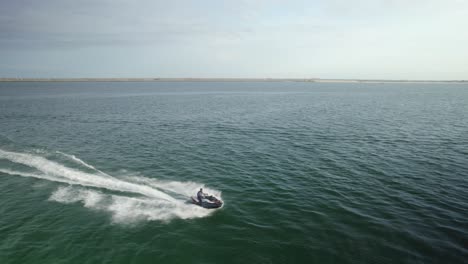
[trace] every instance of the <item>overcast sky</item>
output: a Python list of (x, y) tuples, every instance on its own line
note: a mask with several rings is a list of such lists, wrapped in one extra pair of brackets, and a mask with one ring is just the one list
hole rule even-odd
[(400, 79), (468, 79), (468, 0), (361, 0), (247, 1), (197, 0), (191, 1), (119, 0), (0, 0), (0, 77), (252, 77)]

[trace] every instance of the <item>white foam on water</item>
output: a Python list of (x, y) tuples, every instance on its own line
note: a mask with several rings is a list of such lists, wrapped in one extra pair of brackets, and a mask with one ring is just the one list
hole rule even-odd
[(99, 204), (105, 199), (105, 195), (100, 192), (92, 190), (79, 188), (70, 186), (61, 186), (50, 196), (49, 200), (51, 200), (63, 203), (69, 203), (82, 202), (85, 207), (90, 208), (99, 208)]
[[(214, 211), (204, 209), (187, 202), (189, 196), (194, 195), (199, 187), (204, 186), (194, 182), (162, 181), (139, 176), (120, 178), (116, 178), (96, 170), (96, 174), (84, 172), (76, 169), (67, 167), (59, 163), (34, 154), (5, 151), (0, 149), (0, 159), (5, 159), (11, 162), (27, 166), (36, 170), (34, 173), (0, 168), (0, 173), (25, 177), (30, 177), (67, 184), (69, 186), (61, 186), (50, 196), (49, 200), (66, 204), (75, 203), (80, 203), (87, 208), (109, 212), (112, 216), (113, 223), (132, 223), (139, 221), (161, 220), (166, 221), (176, 218), (186, 219), (204, 217), (209, 215)], [(221, 192), (204, 187), (204, 191), (220, 197)], [(81, 160), (86, 167), (93, 167)]]
[(98, 172), (103, 175), (107, 175), (108, 176), (107, 174), (103, 172), (91, 165), (78, 158), (74, 155), (67, 154), (60, 151), (56, 151), (56, 153), (60, 154), (72, 160), (78, 164), (82, 165), (83, 166), (93, 170), (97, 172)]
[(221, 197), (221, 192), (217, 190), (206, 187), (205, 185), (194, 182), (163, 181), (156, 179), (137, 176), (130, 177), (126, 177), (127, 181), (133, 182), (150, 186), (154, 188), (164, 190), (171, 193), (178, 194), (182, 196), (192, 196), (195, 194), (193, 190), (198, 191), (199, 188), (203, 188), (203, 193), (208, 193), (217, 197)]

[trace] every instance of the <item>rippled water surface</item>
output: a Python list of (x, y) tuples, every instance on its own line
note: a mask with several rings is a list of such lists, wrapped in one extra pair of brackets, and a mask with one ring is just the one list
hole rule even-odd
[[(338, 84), (281, 82), (233, 83), (210, 82), (148, 83), (0, 83), (0, 263), (199, 263), (467, 263), (468, 253), (468, 84)], [(216, 210), (206, 210), (186, 202), (201, 187), (225, 200), (224, 208)]]

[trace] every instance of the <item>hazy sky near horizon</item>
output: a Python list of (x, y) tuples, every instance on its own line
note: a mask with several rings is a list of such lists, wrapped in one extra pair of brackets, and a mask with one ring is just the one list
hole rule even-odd
[(325, 78), (398, 79), (468, 79), (468, 0), (328, 0), (280, 1), (244, 0), (232, 1), (210, 0), (189, 1), (127, 0), (0, 0), (0, 77), (228, 77)]

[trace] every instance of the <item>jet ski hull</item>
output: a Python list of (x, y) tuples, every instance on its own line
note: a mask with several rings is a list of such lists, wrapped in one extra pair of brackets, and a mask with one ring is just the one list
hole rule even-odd
[(213, 196), (206, 197), (202, 202), (202, 204), (200, 204), (197, 198), (192, 196), (192, 198), (191, 196), (192, 203), (207, 209), (214, 209), (222, 207), (223, 203), (222, 201)]

